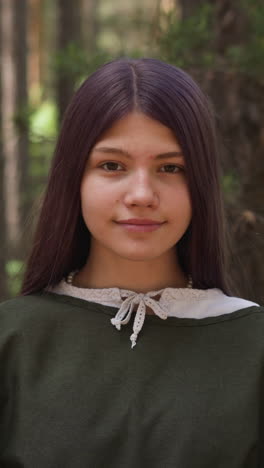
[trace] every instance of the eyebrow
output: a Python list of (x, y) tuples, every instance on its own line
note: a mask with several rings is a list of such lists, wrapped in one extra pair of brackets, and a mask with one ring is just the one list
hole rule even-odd
[[(119, 148), (107, 147), (95, 147), (93, 151), (106, 153), (113, 154), (113, 153), (122, 155), (130, 159), (132, 159), (132, 155), (128, 152)], [(183, 159), (183, 153), (180, 151), (169, 151), (171, 152), (162, 153), (155, 156), (155, 159), (165, 159), (169, 158), (182, 157)]]

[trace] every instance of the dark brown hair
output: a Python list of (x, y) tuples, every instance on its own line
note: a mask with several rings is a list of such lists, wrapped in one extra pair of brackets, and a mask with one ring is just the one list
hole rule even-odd
[(192, 221), (186, 232), (176, 246), (182, 270), (192, 275), (194, 288), (218, 288), (230, 295), (226, 271), (225, 222), (220, 185), (220, 170), (213, 114), (208, 100), (199, 87), (187, 73), (176, 67), (156, 59), (144, 58), (135, 60), (125, 58), (112, 61), (102, 66), (85, 81), (75, 94), (67, 109), (57, 143), (40, 214), (36, 228), (31, 252), (27, 261), (21, 292), (24, 296), (39, 291), (56, 284), (71, 271), (81, 269), (85, 264), (89, 253), (90, 235), (81, 213), (80, 186), (88, 155), (102, 133), (122, 117), (134, 110), (139, 111), (169, 127), (174, 133), (180, 145), (186, 161), (186, 171), (192, 206)]

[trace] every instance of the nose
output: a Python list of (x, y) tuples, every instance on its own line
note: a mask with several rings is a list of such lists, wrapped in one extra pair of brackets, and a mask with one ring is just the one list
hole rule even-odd
[(127, 183), (124, 199), (125, 204), (129, 206), (140, 206), (155, 207), (158, 205), (159, 199), (157, 191), (154, 186), (154, 181), (152, 180), (150, 175), (144, 172), (140, 172), (142, 173), (137, 173), (134, 177), (130, 179)]

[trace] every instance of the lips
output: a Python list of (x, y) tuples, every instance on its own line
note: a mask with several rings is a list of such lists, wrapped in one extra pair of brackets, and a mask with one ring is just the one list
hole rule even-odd
[(116, 221), (121, 224), (140, 225), (159, 225), (164, 223), (159, 221), (149, 219), (135, 218), (131, 219), (124, 220)]

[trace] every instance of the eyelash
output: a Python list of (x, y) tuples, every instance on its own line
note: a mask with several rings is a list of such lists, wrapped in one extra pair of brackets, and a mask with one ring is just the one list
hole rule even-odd
[[(113, 161), (108, 161), (99, 166), (99, 167), (107, 172), (122, 172), (119, 170), (104, 169), (104, 165), (105, 166), (108, 164), (114, 164), (122, 167), (121, 164)], [(169, 171), (164, 173), (173, 174), (177, 174), (182, 171), (184, 171), (184, 167), (174, 164), (166, 164), (163, 166), (161, 167), (167, 167), (165, 166), (177, 168), (179, 170), (176, 172), (171, 172)]]

